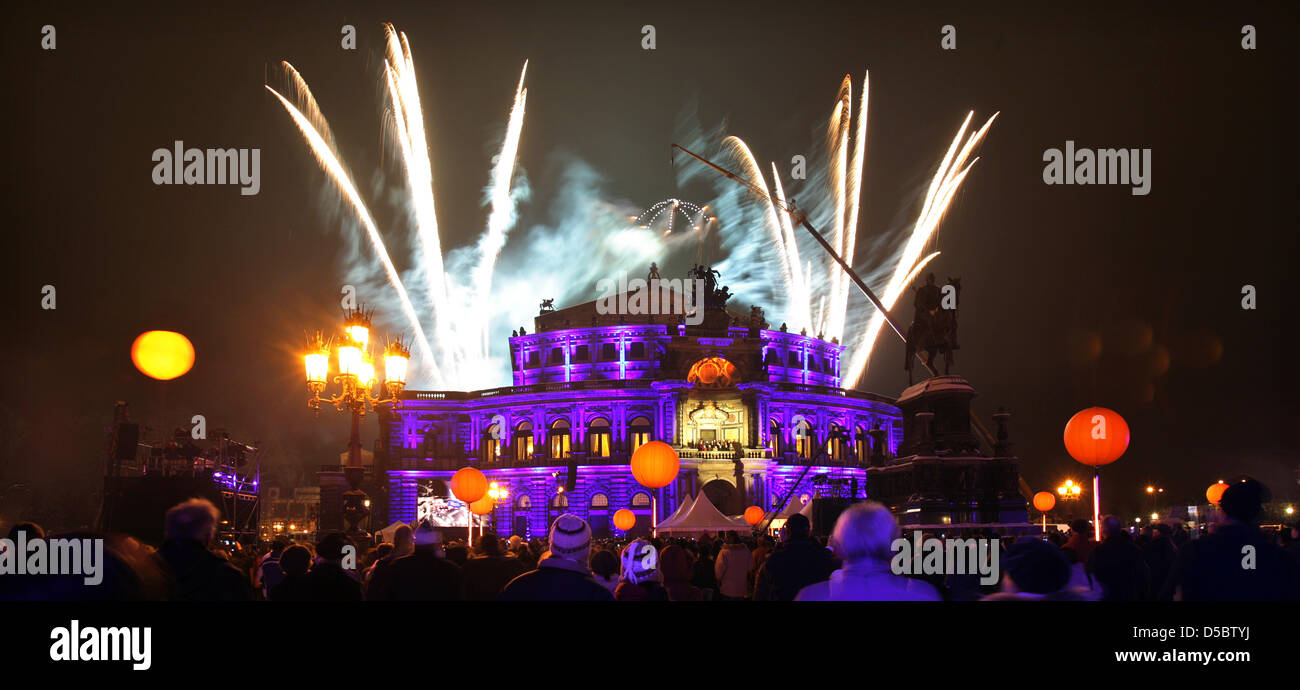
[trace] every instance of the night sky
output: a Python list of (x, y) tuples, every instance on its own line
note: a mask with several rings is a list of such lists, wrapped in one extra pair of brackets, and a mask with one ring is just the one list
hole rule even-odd
[[(519, 159), (534, 188), (517, 227), (526, 228), (550, 214), (561, 161), (579, 159), (599, 173), (608, 200), (643, 208), (671, 196), (706, 202), (712, 186), (679, 189), (668, 152), (684, 109), (747, 139), (765, 162), (807, 152), (810, 130), (823, 126), (842, 76), (871, 72), (870, 124), (859, 243), (916, 215), (924, 185), (965, 114), (1002, 112), (936, 239), (935, 275), (963, 277), (959, 372), (980, 391), (975, 408), (985, 419), (1005, 405), (1023, 475), (1035, 491), (1087, 472), (1065, 454), (1060, 434), (1071, 413), (1094, 404), (1119, 410), (1133, 429), (1129, 452), (1103, 472), (1107, 510), (1135, 511), (1148, 481), (1166, 487), (1170, 499), (1197, 499), (1219, 477), (1251, 473), (1288, 501), (1298, 497), (1294, 349), (1283, 332), (1295, 316), (1290, 261), (1296, 254), (1293, 39), (1300, 25), (1290, 3), (1161, 3), (1155, 11), (1118, 2), (1111, 9), (1051, 4), (894, 3), (845, 11), (836, 3), (525, 3), (228, 3), (198, 8), (23, 3), (4, 22), (6, 256), (3, 362), (13, 373), (0, 391), (0, 492), (24, 482), (39, 502), (28, 514), (53, 526), (74, 527), (93, 519), (114, 400), (128, 400), (136, 420), (167, 430), (198, 414), (242, 440), (263, 442), (267, 473), (294, 482), (345, 450), (347, 419), (331, 410), (311, 417), (298, 354), (304, 331), (336, 325), (345, 241), (321, 204), (327, 181), (281, 106), (262, 88), (281, 59), (293, 62), (309, 81), (359, 182), (385, 167), (381, 114), (382, 21), (391, 21), (411, 38), (429, 128), (445, 248), (469, 242), (483, 226), (482, 193), (523, 59), (530, 59), (528, 112)], [(178, 139), (189, 145), (261, 148), (261, 193), (245, 197), (233, 186), (155, 186), (150, 155)], [(1135, 197), (1126, 186), (1046, 186), (1042, 153), (1068, 140), (1086, 148), (1152, 148), (1151, 194)], [(133, 338), (151, 328), (185, 332), (199, 353), (192, 373), (164, 385), (140, 374), (128, 359)], [(885, 331), (862, 388), (895, 397), (906, 386), (901, 342)], [(340, 26), (357, 27), (357, 51), (340, 49)], [(1257, 27), (1258, 50), (1241, 49), (1241, 25)], [(957, 50), (940, 50), (941, 26), (957, 28)], [(39, 48), (44, 24), (57, 27), (57, 50)], [(1258, 288), (1258, 309), (1240, 308), (1244, 284)], [(41, 287), (57, 288), (57, 310), (41, 310)], [(640, 49), (644, 24), (656, 26), (657, 50)], [(379, 205), (380, 226), (392, 221), (392, 205)], [(369, 447), (377, 431), (369, 417), (362, 441)]]

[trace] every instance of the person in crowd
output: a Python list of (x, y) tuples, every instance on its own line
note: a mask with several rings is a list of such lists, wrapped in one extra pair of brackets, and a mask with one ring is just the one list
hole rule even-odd
[(392, 553), (394, 549), (394, 544), (387, 542), (383, 542), (367, 552), (366, 557), (362, 571), (361, 581), (363, 585), (363, 590), (370, 580), (374, 568), (380, 560)]
[(691, 584), (705, 592), (705, 596), (711, 598), (717, 590), (718, 586), (715, 570), (715, 562), (713, 558), (713, 548), (710, 541), (701, 541), (697, 546), (697, 556), (693, 566), (693, 572), (691, 580)]
[(1071, 568), (1065, 556), (1059, 548), (1037, 537), (1021, 537), (1010, 547), (1000, 562), (1002, 573), (1000, 592), (984, 596), (981, 601), (1083, 601), (1084, 597), (1079, 593), (1070, 589)]
[(366, 600), (384, 600), (386, 596), (386, 590), (391, 573), (390, 569), (394, 561), (412, 553), (414, 546), (413, 531), (409, 525), (403, 524), (394, 529), (392, 551), (375, 562), (366, 579), (364, 593)]
[(1142, 556), (1149, 571), (1151, 598), (1161, 601), (1169, 601), (1172, 597), (1172, 591), (1166, 587), (1176, 554), (1176, 550), (1172, 540), (1173, 529), (1167, 523), (1157, 523), (1151, 529), (1151, 539), (1142, 549)]
[(216, 535), (220, 512), (209, 500), (196, 498), (176, 505), (167, 511), (164, 518), (164, 542), (156, 555), (160, 567), (167, 573), (169, 580), (169, 599), (184, 601), (246, 601), (252, 598), (249, 580), (226, 560), (213, 552), (210, 547)]
[(650, 540), (640, 538), (625, 546), (621, 559), (622, 569), (621, 580), (614, 593), (616, 601), (668, 601), (668, 593), (660, 582), (661, 578), (658, 561), (659, 551)]
[(619, 583), (619, 572), (620, 566), (619, 559), (616, 553), (606, 548), (602, 548), (593, 552), (590, 558), (590, 568), (595, 580), (613, 594)]
[(741, 542), (735, 532), (727, 532), (724, 543), (715, 562), (715, 575), (719, 583), (720, 600), (740, 600), (745, 598), (747, 592), (748, 578), (752, 564), (751, 554)]
[(610, 601), (614, 598), (607, 589), (593, 579), (587, 565), (591, 543), (591, 530), (586, 521), (566, 512), (555, 519), (549, 531), (549, 556), (539, 561), (536, 569), (520, 575), (507, 584), (498, 599), (503, 601)]
[(517, 558), (505, 555), (497, 535), (488, 533), (480, 537), (476, 549), (479, 555), (468, 560), (462, 568), (466, 589), (466, 598), (471, 601), (494, 601), (506, 584), (525, 571)]
[(1298, 561), (1300, 561), (1300, 522), (1296, 522), (1291, 525), (1284, 528), (1283, 533), (1284, 550), (1290, 554)]
[(662, 577), (663, 588), (667, 593), (669, 601), (703, 601), (703, 592), (691, 584), (692, 570), (688, 552), (684, 547), (673, 544), (665, 547), (660, 553), (660, 570)]
[(756, 577), (754, 600), (793, 601), (803, 587), (827, 580), (835, 569), (833, 554), (811, 538), (811, 524), (806, 516), (796, 513), (787, 520), (782, 534), (783, 544), (761, 565)]
[(279, 562), (283, 552), (288, 545), (284, 540), (276, 539), (271, 544), (269, 551), (260, 558), (254, 574), (253, 586), (262, 592), (263, 598), (268, 599), (270, 590), (283, 579), (284, 574)]
[(279, 563), (283, 573), (281, 581), (272, 587), (268, 593), (268, 600), (273, 601), (312, 601), (311, 585), (307, 578), (307, 574), (311, 565), (312, 557), (311, 551), (307, 547), (300, 545), (293, 545), (286, 548), (279, 559)]
[(445, 555), (446, 559), (459, 567), (463, 568), (468, 561), (470, 556), (469, 549), (461, 542), (457, 541), (450, 544), (445, 548)]
[(886, 507), (876, 501), (865, 501), (853, 505), (842, 513), (836, 522), (831, 542), (836, 553), (843, 561), (843, 567), (833, 572), (827, 581), (810, 585), (802, 589), (796, 597), (795, 601), (940, 601), (939, 593), (929, 583), (895, 574), (891, 571), (892, 545), (899, 533), (898, 523)]
[(1133, 539), (1123, 523), (1116, 516), (1108, 515), (1102, 521), (1103, 542), (1094, 548), (1086, 569), (1101, 586), (1103, 601), (1139, 601), (1148, 598), (1150, 587), (1148, 570), (1140, 548), (1133, 543)]
[(355, 548), (350, 538), (342, 532), (335, 531), (325, 535), (316, 545), (316, 560), (307, 575), (307, 580), (313, 601), (362, 601), (362, 590), (359, 581), (344, 570), (344, 562), (350, 551), (354, 553)]
[(411, 553), (393, 561), (389, 568), (387, 583), (380, 593), (380, 599), (391, 601), (459, 601), (464, 599), (464, 582), (462, 569), (448, 560), (442, 550), (441, 534), (427, 522), (422, 522), (414, 532), (414, 547)]
[(1070, 522), (1070, 536), (1067, 540), (1064, 548), (1068, 548), (1073, 551), (1078, 562), (1086, 565), (1091, 557), (1092, 551), (1097, 545), (1094, 539), (1094, 531), (1090, 521), (1080, 518)]
[(1268, 541), (1257, 526), (1262, 507), (1271, 497), (1267, 487), (1252, 478), (1231, 484), (1224, 492), (1220, 501), (1223, 518), (1214, 531), (1178, 549), (1171, 575), (1171, 583), (1175, 599), (1187, 601), (1300, 601), (1300, 566), (1290, 554)]

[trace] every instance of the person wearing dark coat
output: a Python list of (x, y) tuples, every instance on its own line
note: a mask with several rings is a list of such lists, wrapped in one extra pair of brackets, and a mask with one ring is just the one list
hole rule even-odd
[(1139, 601), (1148, 599), (1150, 588), (1149, 573), (1141, 551), (1118, 518), (1114, 516), (1106, 516), (1102, 521), (1103, 541), (1095, 547), (1087, 563), (1087, 571), (1102, 587), (1102, 601)]
[(310, 550), (306, 546), (294, 545), (285, 549), (280, 558), (280, 565), (283, 571), (281, 581), (269, 590), (268, 599), (273, 602), (290, 601), (312, 601), (311, 586), (307, 578), (307, 574), (310, 567), (312, 558)]
[(806, 515), (794, 514), (786, 522), (782, 546), (765, 560), (756, 577), (754, 599), (762, 601), (793, 601), (801, 589), (809, 585), (828, 580), (835, 569), (834, 555), (811, 538), (811, 525)]
[(1158, 523), (1152, 528), (1152, 539), (1142, 549), (1143, 558), (1149, 570), (1151, 587), (1151, 597), (1156, 600), (1167, 601), (1172, 600), (1172, 591), (1165, 586), (1168, 580), (1176, 555), (1176, 549), (1171, 539), (1172, 529), (1168, 524)]
[(342, 566), (345, 555), (345, 548), (351, 545), (350, 539), (341, 532), (332, 532), (324, 537), (317, 545), (317, 562), (307, 574), (306, 579), (313, 601), (362, 601), (362, 590), (359, 581), (345, 572)]
[(157, 563), (167, 575), (168, 599), (179, 601), (246, 601), (252, 598), (251, 584), (229, 561), (210, 551), (210, 544), (215, 537), (219, 511), (212, 503), (204, 499), (191, 499), (168, 510), (165, 516), (165, 542), (155, 555)]
[(387, 587), (382, 599), (390, 601), (460, 601), (464, 599), (464, 582), (461, 568), (446, 559), (441, 550), (441, 535), (427, 523), (421, 523), (415, 532), (415, 546), (412, 553), (394, 561), (389, 569)]
[(503, 601), (613, 601), (613, 595), (603, 586), (594, 580), (588, 568), (591, 534), (590, 526), (579, 517), (565, 512), (552, 523), (549, 535), (550, 555), (539, 562), (536, 569), (518, 576), (509, 582), (497, 599)]
[(1274, 544), (1256, 525), (1263, 506), (1271, 497), (1267, 488), (1256, 479), (1233, 483), (1223, 494), (1219, 504), (1224, 516), (1211, 534), (1190, 542), (1178, 550), (1169, 585), (1177, 601), (1300, 601), (1300, 565), (1291, 554)]
[(506, 584), (524, 572), (523, 564), (516, 558), (508, 556), (503, 553), (499, 539), (493, 534), (487, 534), (479, 539), (478, 550), (481, 555), (467, 560), (462, 568), (465, 581), (466, 598), (471, 601), (494, 601)]

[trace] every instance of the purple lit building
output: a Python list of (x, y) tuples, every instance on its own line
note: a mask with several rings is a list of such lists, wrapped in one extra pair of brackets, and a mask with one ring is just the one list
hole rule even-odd
[[(680, 315), (633, 316), (601, 313), (595, 301), (561, 310), (544, 309), (535, 320), (533, 333), (518, 332), (509, 340), (514, 386), (478, 391), (405, 391), (400, 410), (381, 413), (375, 471), (381, 487), (379, 523), (414, 520), (433, 503), (447, 500), (449, 478), (459, 468), (472, 465), (509, 492), (509, 500), (499, 502), (490, 517), (494, 530), (503, 535), (542, 536), (556, 516), (567, 511), (587, 518), (597, 536), (613, 536), (612, 515), (624, 507), (638, 515), (634, 534), (650, 531), (652, 494), (630, 475), (629, 456), (638, 446), (653, 439), (668, 442), (678, 450), (682, 467), (676, 482), (657, 493), (658, 519), (671, 515), (684, 497), (703, 491), (724, 514), (737, 515), (750, 505), (779, 510), (792, 498), (833, 498), (843, 502), (868, 496), (868, 474), (898, 464), (897, 452), (905, 440), (903, 411), (888, 397), (840, 388), (841, 344), (769, 327), (758, 307), (746, 316), (712, 306), (698, 325), (688, 325)], [(903, 469), (895, 467), (889, 483), (904, 491)], [(895, 502), (901, 518), (910, 508), (905, 495)]]

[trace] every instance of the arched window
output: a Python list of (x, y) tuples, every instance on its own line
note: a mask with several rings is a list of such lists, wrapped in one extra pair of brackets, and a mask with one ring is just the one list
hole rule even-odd
[(651, 505), (651, 500), (648, 494), (642, 492), (638, 492), (632, 496), (631, 503), (632, 507), (636, 508), (639, 507), (647, 507)]
[(501, 458), (501, 449), (502, 429), (500, 424), (493, 423), (489, 425), (485, 431), (481, 446), (482, 450), (482, 454), (481, 459), (485, 462), (498, 462)]
[(590, 420), (587, 431), (588, 450), (590, 457), (608, 457), (610, 452), (612, 433), (608, 420), (598, 417)]
[(843, 428), (837, 424), (832, 424), (829, 433), (826, 446), (826, 451), (830, 458), (834, 460), (843, 460), (847, 442), (846, 433)]
[(534, 452), (534, 441), (533, 428), (531, 423), (524, 421), (516, 427), (514, 435), (514, 458), (521, 461), (531, 459)]
[(854, 441), (857, 458), (859, 462), (864, 462), (868, 460), (871, 454), (871, 451), (868, 432), (864, 425), (858, 425), (856, 428)]
[(516, 507), (523, 510), (528, 510), (531, 506), (531, 502), (530, 498), (528, 494), (521, 494), (518, 499), (516, 503)]
[(768, 440), (768, 446), (772, 453), (776, 454), (780, 452), (781, 446), (780, 442), (781, 438), (781, 428), (778, 420), (773, 419), (769, 421)]
[(795, 423), (791, 433), (795, 439), (797, 455), (801, 458), (808, 459), (812, 459), (815, 436), (812, 425), (804, 418), (800, 417)]
[(568, 496), (564, 493), (557, 493), (551, 500), (551, 508), (559, 510), (567, 509), (569, 505)]
[(570, 457), (570, 445), (571, 439), (570, 426), (568, 421), (564, 419), (557, 419), (551, 425), (549, 432), (549, 442), (550, 458), (555, 459), (562, 459)]
[(608, 498), (605, 494), (597, 493), (592, 496), (590, 503), (590, 507), (594, 509), (604, 509), (608, 507)]
[(634, 452), (638, 448), (646, 443), (650, 441), (651, 427), (651, 423), (649, 419), (645, 417), (635, 417), (629, 423), (630, 450)]

